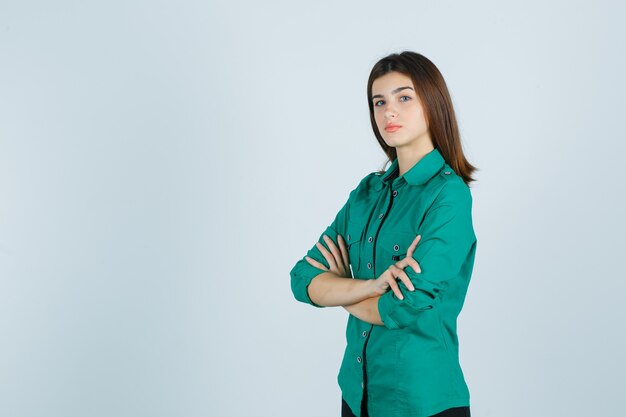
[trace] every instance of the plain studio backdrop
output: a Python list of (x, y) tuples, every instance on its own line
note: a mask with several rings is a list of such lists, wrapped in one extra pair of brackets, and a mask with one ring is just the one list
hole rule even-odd
[(342, 307), (319, 309), (297, 302), (291, 293), (289, 270), (313, 245), (362, 177), (382, 167), (385, 159), (371, 132), (365, 86), (372, 64), (389, 53), (411, 50), (424, 54), (440, 68), (451, 91), (468, 160), (480, 169), (472, 186), (474, 225), (478, 240), (475, 268), (459, 323), (460, 359), (470, 391), (473, 417), (604, 416), (623, 410), (626, 367), (624, 242), (625, 226), (624, 125), (626, 10), (623, 2), (526, 1), (522, 2), (332, 2), (1, 1), (0, 6), (0, 417), (166, 416), (339, 416), (340, 392), (336, 379), (343, 353), (348, 313)]

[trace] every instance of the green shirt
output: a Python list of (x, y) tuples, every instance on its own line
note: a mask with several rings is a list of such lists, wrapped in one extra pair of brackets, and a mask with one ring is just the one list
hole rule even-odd
[[(375, 279), (392, 264), (406, 257), (407, 249), (418, 233), (422, 236), (413, 254), (423, 272), (417, 274), (410, 265), (404, 269), (416, 289), (410, 292), (402, 281), (397, 280), (405, 299), (401, 300), (390, 290), (379, 298), (378, 307), (384, 326), (372, 325), (349, 314), (346, 331), (347, 344), (337, 379), (343, 397), (356, 416), (360, 417), (362, 394), (367, 387), (367, 405), (370, 417), (427, 417), (452, 407), (469, 406), (470, 396), (459, 361), (459, 348), (456, 322), (463, 305), (473, 267), (477, 241), (472, 224), (472, 198), (469, 186), (453, 171), (436, 147), (400, 177), (397, 158), (384, 173), (371, 172), (361, 180), (335, 218), (317, 240), (327, 247), (322, 236), (327, 234), (336, 244), (338, 233), (346, 239), (354, 279)], [(309, 297), (307, 289), (312, 279), (324, 271), (309, 264), (303, 256), (290, 271), (292, 292), (297, 300), (318, 307)], [(313, 246), (306, 255), (329, 267), (326, 260), (317, 247)]]

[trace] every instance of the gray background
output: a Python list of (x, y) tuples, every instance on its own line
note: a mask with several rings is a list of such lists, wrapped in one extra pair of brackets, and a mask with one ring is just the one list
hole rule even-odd
[(526, 1), (522, 2), (318, 2), (12, 1), (0, 1), (0, 415), (4, 417), (57, 416), (339, 416), (340, 394), (336, 379), (344, 347), (347, 312), (341, 308), (318, 309), (296, 302), (289, 287), (289, 269), (313, 245), (362, 176), (381, 167), (385, 159), (370, 129), (365, 88), (371, 66), (382, 56), (407, 49), (425, 54), (441, 69), (452, 94), (467, 156), (480, 170), (473, 185), (475, 230), (478, 240), (475, 268), (459, 326), (461, 363), (471, 392), (472, 416), (610, 416), (623, 409), (626, 339), (623, 328), (626, 289), (624, 267), (624, 128), (626, 9), (623, 2)]

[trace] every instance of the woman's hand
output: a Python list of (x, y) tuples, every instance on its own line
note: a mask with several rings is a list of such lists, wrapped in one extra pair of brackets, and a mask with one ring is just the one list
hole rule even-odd
[(334, 273), (340, 277), (348, 278), (352, 278), (352, 274), (349, 265), (349, 256), (347, 248), (345, 247), (345, 243), (341, 235), (338, 235), (339, 249), (335, 244), (331, 238), (326, 235), (322, 236), (330, 249), (330, 253), (322, 244), (317, 241), (316, 245), (330, 266), (330, 269), (319, 262), (307, 256), (305, 258), (311, 265), (320, 269)]
[(410, 291), (414, 291), (415, 289), (407, 274), (403, 269), (407, 266), (412, 266), (416, 273), (421, 273), (421, 269), (418, 263), (412, 256), (417, 245), (422, 235), (418, 235), (407, 250), (407, 256), (401, 260), (392, 265), (376, 279), (371, 281), (373, 288), (374, 296), (378, 295), (382, 295), (391, 287), (392, 290), (399, 299), (403, 299), (404, 298), (396, 281), (398, 277), (406, 286)]

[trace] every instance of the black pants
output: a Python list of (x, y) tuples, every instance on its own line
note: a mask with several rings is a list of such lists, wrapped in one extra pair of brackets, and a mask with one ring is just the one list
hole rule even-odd
[[(464, 407), (460, 407), (450, 408), (434, 415), (430, 417), (471, 417), (470, 412), (470, 408), (466, 406)], [(342, 397), (342, 406), (341, 417), (356, 417)], [(368, 417), (365, 402), (362, 402), (361, 407), (361, 417)]]

